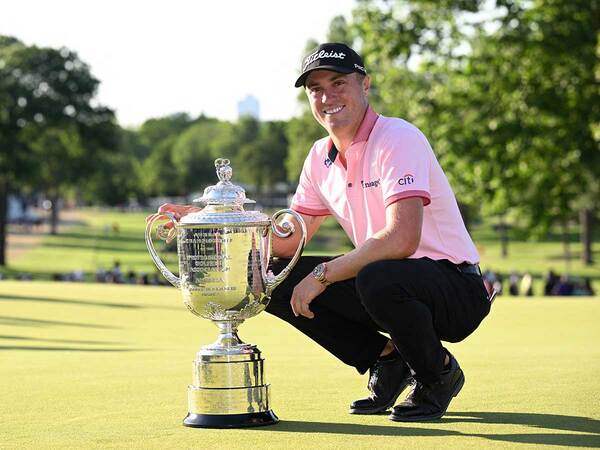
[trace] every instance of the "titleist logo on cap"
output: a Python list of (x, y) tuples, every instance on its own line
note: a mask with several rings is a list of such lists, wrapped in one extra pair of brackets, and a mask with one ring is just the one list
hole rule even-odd
[(346, 54), (342, 52), (336, 53), (338, 52), (326, 52), (325, 50), (321, 50), (313, 53), (307, 56), (304, 62), (303, 70), (306, 70), (307, 66), (313, 62), (319, 59), (326, 58), (330, 58), (345, 59)]
[(295, 85), (297, 87), (304, 86), (307, 79), (310, 73), (315, 70), (326, 70), (344, 74), (348, 74), (355, 72), (366, 75), (366, 71), (361, 57), (353, 49), (342, 43), (325, 43), (311, 50), (300, 60), (301, 74), (297, 79)]

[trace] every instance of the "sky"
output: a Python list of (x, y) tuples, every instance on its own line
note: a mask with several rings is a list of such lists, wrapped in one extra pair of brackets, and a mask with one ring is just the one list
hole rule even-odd
[(195, 116), (201, 113), (224, 120), (235, 120), (237, 116), (237, 103), (248, 95), (256, 96), (260, 105), (260, 119), (265, 120), (285, 120), (298, 113), (297, 90), (293, 86), (298, 73), (303, 50), (308, 39), (324, 41), (331, 18), (341, 14), (350, 19), (355, 0), (305, 0), (301, 2), (286, 0), (173, 0), (169, 1), (109, 0), (99, 1), (51, 0), (0, 0), (0, 34), (14, 36), (29, 45), (58, 48), (64, 46), (77, 52), (80, 58), (89, 65), (92, 73), (101, 82), (97, 98), (100, 103), (116, 110), (118, 122), (125, 126), (138, 126), (146, 119), (183, 111)]

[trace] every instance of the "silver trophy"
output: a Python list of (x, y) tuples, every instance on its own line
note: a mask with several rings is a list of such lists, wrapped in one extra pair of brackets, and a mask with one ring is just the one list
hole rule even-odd
[[(177, 238), (180, 278), (171, 273), (158, 256), (151, 239), (152, 227), (158, 216), (148, 222), (145, 233), (147, 247), (157, 267), (169, 282), (181, 289), (184, 303), (193, 314), (210, 320), (219, 328), (219, 336), (214, 343), (200, 348), (193, 363), (193, 384), (188, 386), (188, 413), (182, 424), (191, 427), (229, 428), (266, 425), (277, 423), (278, 419), (271, 409), (269, 387), (264, 378), (264, 361), (259, 350), (255, 345), (243, 343), (237, 335), (238, 326), (245, 320), (258, 314), (266, 308), (273, 290), (286, 278), (302, 253), (306, 240), (306, 227), (300, 215), (289, 209), (277, 211), (271, 218), (258, 211), (244, 211), (244, 204), (255, 202), (246, 198), (244, 189), (231, 183), (232, 170), (227, 159), (216, 159), (215, 164), (219, 181), (217, 185), (206, 188), (202, 197), (193, 201), (205, 206), (202, 210), (183, 217), (178, 221), (167, 213), (174, 226), (170, 231), (160, 225), (156, 232), (161, 239)], [(271, 232), (284, 239), (295, 231), (289, 222), (282, 223), (280, 232), (274, 221), (285, 213), (296, 218), (301, 227), (302, 235), (296, 252), (286, 268), (276, 276), (268, 270), (271, 253)]]

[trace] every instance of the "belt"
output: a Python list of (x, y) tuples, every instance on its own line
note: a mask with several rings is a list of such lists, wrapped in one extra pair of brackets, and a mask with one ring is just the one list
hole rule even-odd
[(464, 262), (460, 264), (456, 265), (457, 269), (461, 272), (464, 273), (477, 275), (482, 276), (480, 268), (478, 264), (472, 264)]

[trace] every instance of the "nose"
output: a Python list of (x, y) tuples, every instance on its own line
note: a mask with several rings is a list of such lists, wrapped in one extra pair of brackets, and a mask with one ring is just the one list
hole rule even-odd
[(327, 89), (324, 89), (322, 92), (321, 99), (321, 103), (326, 104), (327, 104), (328, 100), (330, 100), (333, 96), (331, 91)]

